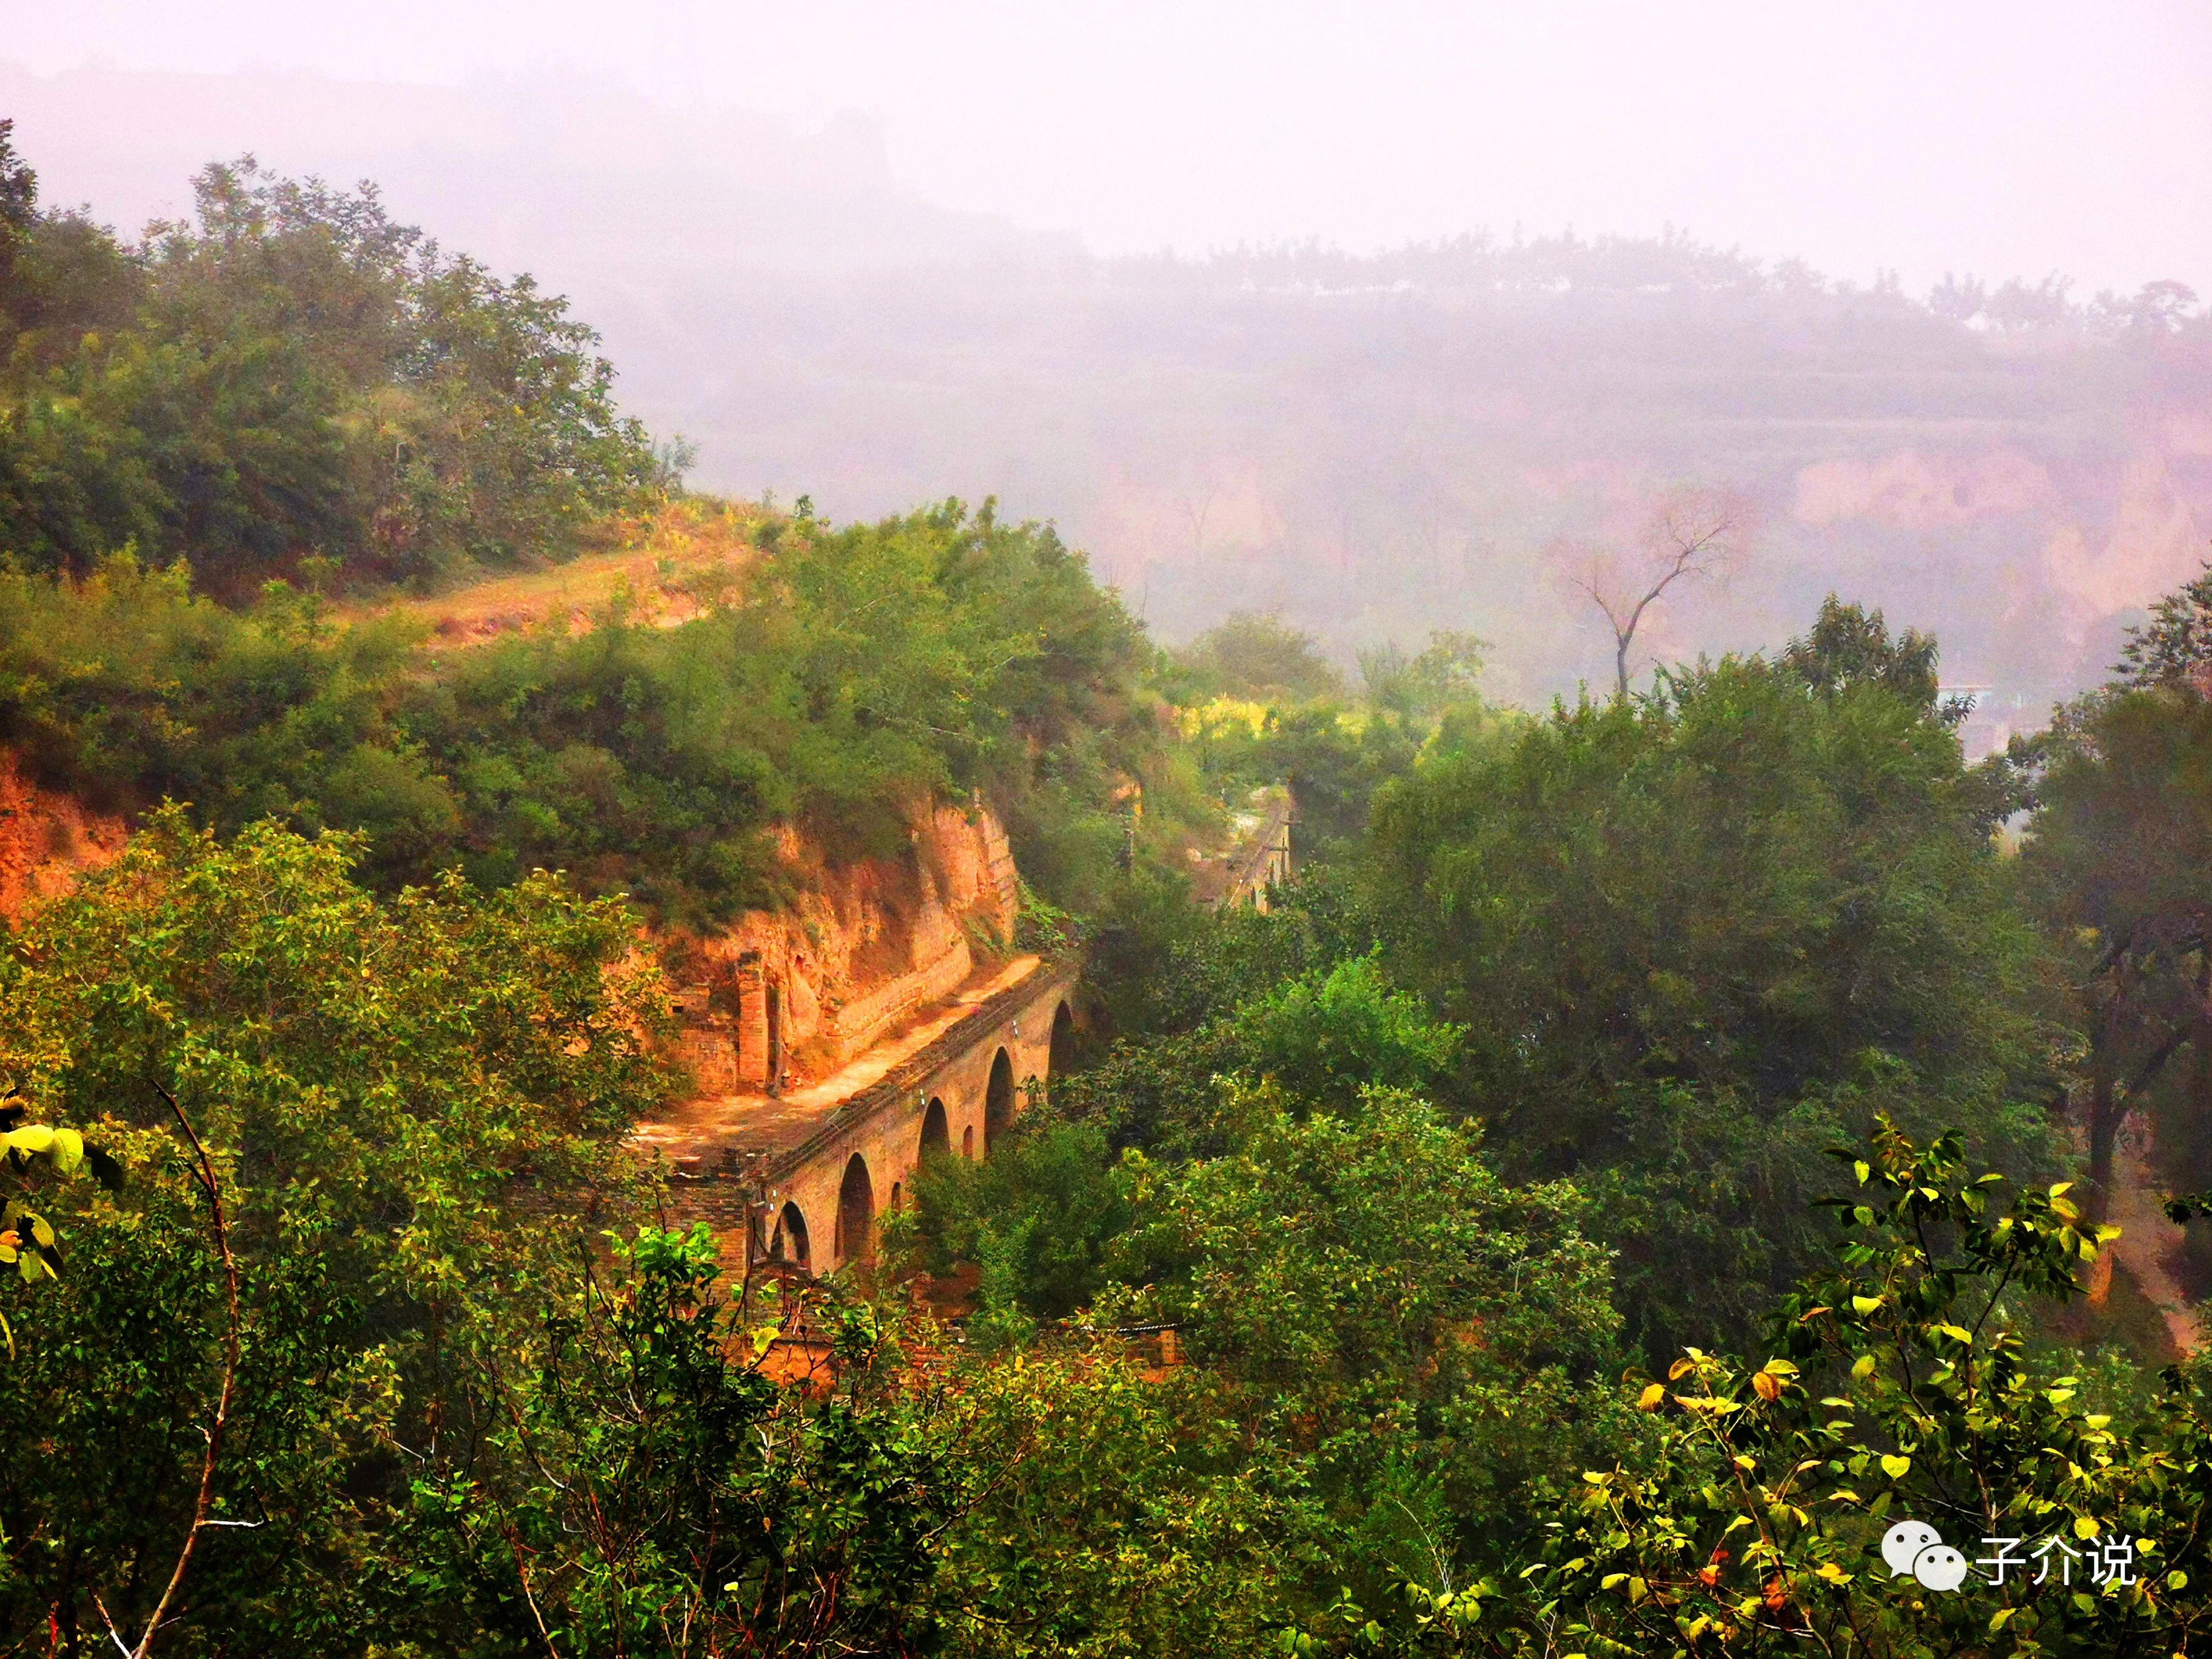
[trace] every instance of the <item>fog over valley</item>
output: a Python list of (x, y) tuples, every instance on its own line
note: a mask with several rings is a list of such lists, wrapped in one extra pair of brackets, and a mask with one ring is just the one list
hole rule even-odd
[(250, 152), (278, 173), (377, 181), (393, 216), (505, 272), (530, 270), (603, 333), (626, 409), (696, 447), (690, 482), (720, 493), (811, 499), (836, 520), (883, 514), (949, 490), (1058, 524), (1164, 640), (1185, 639), (1240, 608), (1276, 609), (1349, 665), (1358, 648), (1467, 629), (1490, 641), (1492, 690), (1530, 701), (1610, 676), (1611, 635), (1568, 578), (1589, 549), (1632, 544), (1668, 491), (1691, 486), (1733, 491), (1747, 514), (1742, 554), (1725, 580), (1675, 591), (1638, 635), (1638, 664), (1780, 644), (1832, 589), (1941, 635), (1946, 681), (1984, 686), (2023, 723), (2102, 674), (2148, 601), (2189, 577), (2212, 544), (2212, 325), (2186, 270), (2145, 270), (2132, 285), (2094, 295), (2042, 268), (1905, 283), (1892, 273), (1834, 278), (1779, 248), (1713, 246), (1705, 225), (1632, 235), (1480, 224), (1371, 252), (1298, 238), (1181, 253), (1111, 252), (1041, 216), (946, 209), (893, 166), (894, 117), (835, 112), (805, 119), (638, 92), (611, 70), (544, 64), (478, 70), (445, 84), (337, 78), (315, 69), (0, 68), (0, 98), (47, 198), (125, 229), (189, 208), (189, 177), (208, 161)]

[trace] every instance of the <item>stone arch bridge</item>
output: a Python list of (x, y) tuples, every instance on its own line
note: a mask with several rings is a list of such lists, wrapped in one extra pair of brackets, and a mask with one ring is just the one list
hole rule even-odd
[(902, 1202), (923, 1157), (934, 1154), (981, 1158), (1020, 1110), (1027, 1091), (1067, 1064), (1073, 1032), (1076, 963), (1025, 956), (958, 993), (898, 1036), (878, 1044), (822, 1082), (783, 1095), (733, 1094), (694, 1099), (639, 1130), (638, 1143), (670, 1160), (672, 1219), (708, 1222), (720, 1239), (725, 1260), (746, 1270), (772, 1261), (820, 1274), (872, 1259), (878, 1218)]

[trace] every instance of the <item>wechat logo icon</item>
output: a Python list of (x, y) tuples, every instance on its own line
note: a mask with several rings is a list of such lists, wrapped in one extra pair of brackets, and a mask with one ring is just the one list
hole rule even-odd
[(1884, 1536), (1881, 1549), (1893, 1577), (1911, 1573), (1925, 1589), (1947, 1594), (1959, 1589), (1967, 1576), (1968, 1564), (1962, 1553), (1943, 1543), (1936, 1531), (1925, 1522), (1905, 1519), (1893, 1525)]

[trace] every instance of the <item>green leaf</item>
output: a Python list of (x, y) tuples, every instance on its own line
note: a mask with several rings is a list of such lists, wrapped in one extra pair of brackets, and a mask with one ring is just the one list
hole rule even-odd
[(72, 1175), (84, 1162), (85, 1146), (81, 1134), (73, 1128), (62, 1127), (54, 1130), (53, 1158), (57, 1170), (63, 1175)]

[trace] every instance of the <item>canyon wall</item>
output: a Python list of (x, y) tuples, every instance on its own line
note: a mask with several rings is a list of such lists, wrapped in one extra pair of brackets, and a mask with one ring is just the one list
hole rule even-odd
[(682, 1052), (702, 1093), (768, 1092), (834, 1071), (927, 1006), (951, 994), (990, 959), (1010, 951), (1018, 903), (1018, 883), (1005, 830), (986, 808), (975, 803), (964, 809), (945, 805), (915, 817), (902, 855), (837, 865), (793, 832), (785, 831), (781, 850), (795, 900), (787, 909), (748, 913), (726, 931), (675, 942), (684, 965), (677, 994)]

